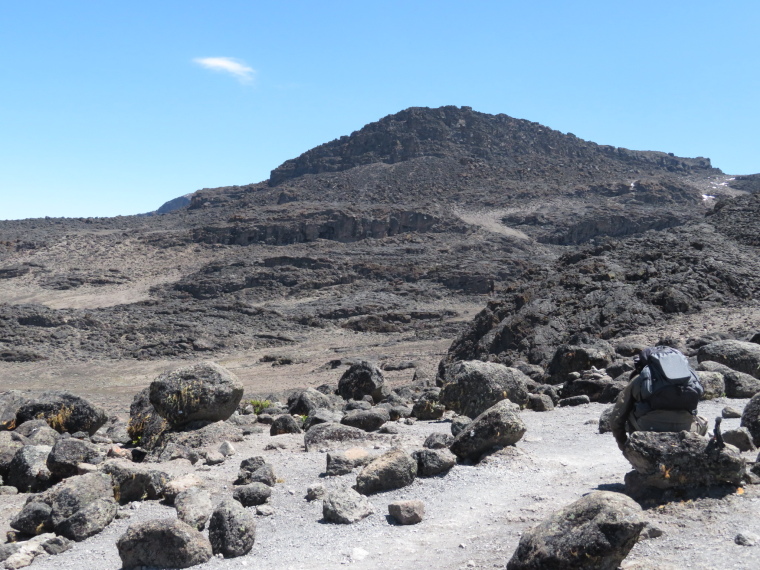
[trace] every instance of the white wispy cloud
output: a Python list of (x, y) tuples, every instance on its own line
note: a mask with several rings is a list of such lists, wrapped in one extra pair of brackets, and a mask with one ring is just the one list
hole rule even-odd
[(240, 60), (226, 57), (208, 57), (206, 58), (195, 58), (193, 61), (197, 64), (208, 69), (229, 73), (237, 78), (243, 83), (248, 83), (252, 82), (256, 71)]

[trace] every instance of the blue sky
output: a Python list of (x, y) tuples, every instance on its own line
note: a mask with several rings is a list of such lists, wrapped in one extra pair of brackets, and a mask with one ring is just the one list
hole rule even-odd
[(411, 106), (467, 105), (478, 111), (529, 119), (594, 142), (642, 150), (659, 150), (683, 156), (707, 156), (727, 174), (760, 173), (760, 72), (760, 2), (739, 0), (722, 3), (699, 1), (443, 1), (194, 1), (128, 2), (1, 0), (0, 15), (0, 219), (51, 216), (112, 216), (151, 211), (169, 199), (203, 188), (262, 181), (277, 165), (315, 146), (358, 129), (369, 122)]

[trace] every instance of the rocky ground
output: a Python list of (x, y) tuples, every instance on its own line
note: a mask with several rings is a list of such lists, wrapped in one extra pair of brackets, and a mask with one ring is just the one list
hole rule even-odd
[[(505, 567), (522, 533), (555, 510), (596, 489), (621, 491), (623, 474), (631, 469), (609, 434), (599, 435), (597, 421), (605, 406), (592, 404), (543, 413), (524, 411), (521, 415), (528, 428), (523, 440), (475, 466), (456, 465), (447, 475), (428, 479), (418, 478), (410, 487), (370, 496), (376, 514), (352, 525), (336, 525), (323, 522), (321, 501), (308, 502), (305, 498), (307, 486), (322, 482), (327, 488), (353, 484), (356, 474), (325, 478), (325, 453), (303, 451), (303, 435), (252, 435), (235, 445), (237, 453), (220, 466), (194, 467), (182, 459), (159, 465), (172, 474), (196, 472), (217, 501), (230, 494), (241, 458), (262, 454), (274, 466), (278, 479), (270, 501), (274, 515), (256, 518), (256, 543), (251, 553), (239, 559), (215, 559), (197, 568), (337, 568), (345, 566), (361, 568), (425, 566), (432, 563), (445, 569)], [(623, 569), (690, 568), (755, 568), (757, 548), (737, 545), (733, 540), (738, 533), (760, 533), (756, 515), (760, 495), (755, 486), (748, 486), (740, 493), (721, 498), (680, 501), (646, 510), (646, 519), (664, 535), (639, 542), (623, 563)], [(120, 568), (115, 542), (130, 524), (147, 519), (176, 516), (174, 509), (155, 500), (121, 507), (129, 518), (117, 519), (101, 533), (75, 545), (74, 549), (53, 557), (37, 558), (31, 568), (82, 568), (97, 560), (99, 568)], [(399, 435), (375, 435), (366, 448), (377, 454), (394, 446), (416, 449), (431, 432), (450, 433), (450, 421), (399, 423)], [(425, 504), (425, 520), (415, 526), (398, 526), (388, 519), (387, 504), (399, 499), (421, 499)], [(24, 496), (0, 497), (2, 531), (7, 530), (7, 518), (19, 510)], [(746, 401), (721, 399), (703, 403), (701, 413), (714, 418), (726, 404), (740, 409)], [(738, 427), (738, 420), (725, 420), (725, 429)], [(266, 451), (273, 440), (284, 447)]]

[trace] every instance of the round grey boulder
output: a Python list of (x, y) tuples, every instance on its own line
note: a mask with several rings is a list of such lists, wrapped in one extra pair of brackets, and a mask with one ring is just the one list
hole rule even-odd
[(472, 421), (465, 430), (455, 437), (450, 449), (458, 458), (474, 461), (478, 461), (482, 455), (494, 447), (512, 445), (521, 439), (527, 429), (519, 415), (520, 407), (508, 400), (502, 400), (481, 414)]
[(543, 570), (547, 569), (580, 570), (615, 570), (635, 545), (646, 523), (641, 507), (630, 498), (622, 494), (603, 491), (598, 491), (589, 494), (557, 512), (543, 522), (523, 534), (516, 550), (507, 565), (507, 570)]
[(254, 545), (255, 537), (255, 525), (254, 516), (237, 501), (233, 499), (225, 499), (215, 509), (209, 521), (209, 538), (214, 554), (220, 554), (226, 558), (230, 558), (242, 556), (248, 553)]
[(237, 408), (243, 393), (243, 385), (234, 375), (222, 367), (212, 362), (203, 362), (192, 366), (180, 368), (161, 375), (150, 384), (150, 402), (161, 417), (165, 418), (172, 427), (182, 426), (192, 421), (203, 420), (213, 422), (227, 420)]
[(130, 568), (143, 566), (175, 568), (186, 568), (207, 562), (213, 555), (210, 542), (204, 535), (186, 523), (176, 519), (162, 519), (133, 524), (117, 541), (116, 545), (124, 568)]
[(351, 524), (363, 519), (370, 515), (374, 512), (374, 508), (366, 497), (349, 488), (342, 488), (329, 492), (323, 501), (323, 517), (328, 522), (343, 524)]
[(400, 488), (410, 485), (417, 476), (417, 461), (402, 449), (392, 449), (370, 462), (359, 474), (356, 481), (356, 491), (364, 495)]

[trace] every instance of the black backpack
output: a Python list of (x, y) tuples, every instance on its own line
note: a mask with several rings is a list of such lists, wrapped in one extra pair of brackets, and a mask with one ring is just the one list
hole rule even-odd
[(648, 349), (642, 353), (646, 367), (643, 373), (644, 377), (641, 386), (641, 398), (654, 410), (683, 410), (695, 413), (700, 399), (704, 391), (696, 374), (689, 364), (687, 359), (679, 350), (669, 347), (659, 346), (652, 349)]

